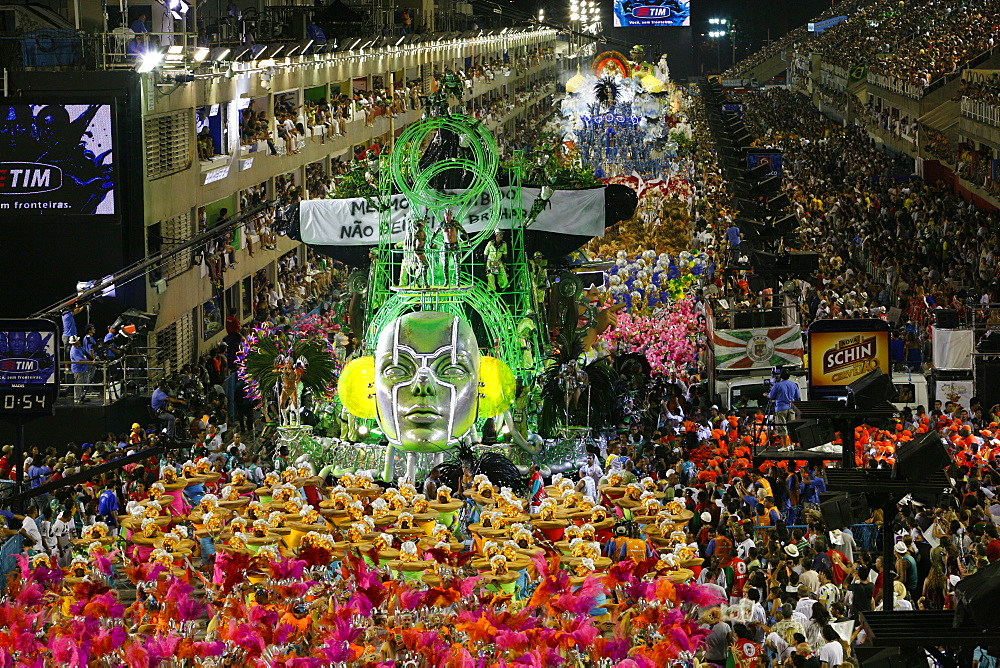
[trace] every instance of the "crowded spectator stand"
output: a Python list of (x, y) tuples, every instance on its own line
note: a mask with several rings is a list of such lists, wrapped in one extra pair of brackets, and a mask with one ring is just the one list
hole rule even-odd
[[(296, 312), (325, 293), (306, 291), (308, 268), (284, 264), (278, 282), (304, 288), (258, 295), (264, 322), (245, 335), (236, 330), (232, 358), (257, 409), (282, 437), (265, 450), (213, 432), (215, 415), (181, 423), (195, 437), (189, 453), (165, 450), (140, 426), (122, 445), (136, 453), (35, 488), (16, 539), (28, 542), (0, 607), (8, 631), (0, 634), (0, 654), (12, 664), (123, 665), (339, 665), (362, 666), (519, 665), (670, 666), (719, 665), (742, 656), (793, 666), (822, 657), (832, 667), (861, 647), (991, 646), (995, 636), (951, 611), (962, 591), (989, 575), (1000, 550), (986, 490), (993, 494), (999, 408), (964, 416), (956, 405), (874, 418), (879, 409), (796, 403), (799, 413), (838, 421), (835, 455), (796, 448), (778, 453), (764, 408), (737, 413), (706, 391), (709, 300), (726, 299), (747, 312), (787, 309), (803, 329), (819, 321), (884, 316), (886, 307), (903, 300), (917, 352), (935, 301), (947, 304), (966, 267), (949, 273), (943, 248), (900, 253), (890, 239), (911, 227), (947, 240), (929, 221), (947, 217), (970, 242), (990, 219), (949, 199), (933, 184), (885, 179), (894, 165), (851, 128), (836, 128), (791, 92), (751, 94), (743, 108), (758, 147), (781, 150), (786, 162), (781, 187), (801, 226), (781, 238), (782, 248), (818, 248), (819, 280), (794, 278), (760, 291), (740, 252), (743, 206), (713, 144), (704, 98), (677, 97), (691, 134), (660, 171), (608, 179), (636, 192), (636, 214), (568, 261), (529, 254), (516, 230), (475, 229), (456, 200), (439, 200), (445, 180), (425, 174), (417, 151), (365, 156), (336, 184), (312, 169), (308, 194), (351, 188), (377, 205), (392, 179), (415, 200), (426, 236), (406, 220), (403, 239), (381, 239), (364, 280), (341, 269), (315, 272), (351, 295), (327, 316), (296, 319)], [(820, 495), (827, 491), (867, 496), (871, 517), (834, 517)], [(435, 117), (465, 137), (448, 150), (493, 148), (483, 130), (446, 112)], [(554, 136), (551, 160), (530, 169), (584, 171), (577, 155)], [(906, 468), (899, 455), (945, 438), (948, 458), (925, 457), (931, 467)], [(118, 467), (129, 473), (125, 486), (109, 480), (69, 498), (59, 490)], [(58, 513), (87, 506), (75, 535)], [(407, 101), (391, 93), (374, 103), (390, 114)], [(308, 198), (289, 182), (280, 194), (286, 206)], [(402, 267), (427, 262), (420, 280), (401, 281)], [(473, 186), (496, 177), (487, 163), (476, 163)], [(540, 195), (526, 218), (547, 205)], [(396, 145), (419, 146), (416, 133)], [(489, 302), (484, 283), (500, 295)], [(445, 127), (431, 122), (414, 133)]]

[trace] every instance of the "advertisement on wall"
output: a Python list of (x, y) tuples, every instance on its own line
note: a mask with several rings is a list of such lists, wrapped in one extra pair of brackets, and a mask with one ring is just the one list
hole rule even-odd
[(614, 27), (685, 27), (690, 26), (690, 0), (615, 0), (614, 9)]
[(711, 334), (716, 370), (771, 368), (777, 366), (802, 366), (803, 347), (800, 326), (794, 325), (786, 327), (731, 330), (714, 329)]
[(0, 329), (0, 384), (28, 385), (55, 384), (57, 338), (53, 331), (26, 331), (22, 329)]
[(19, 415), (41, 415), (50, 413), (58, 392), (59, 336), (55, 323), (47, 320), (29, 319), (20, 320), (4, 319), (0, 321), (0, 417)]
[(973, 379), (965, 380), (950, 380), (938, 381), (936, 385), (934, 399), (941, 400), (942, 403), (951, 402), (957, 403), (963, 406), (969, 406), (969, 400), (975, 395)]
[(0, 105), (0, 214), (58, 213), (63, 214), (115, 214), (112, 111), (110, 105), (21, 105)]
[(782, 173), (782, 153), (779, 151), (752, 151), (747, 154), (747, 169), (751, 170), (762, 164), (767, 164), (771, 168), (767, 175), (768, 177), (773, 176), (780, 176)]
[(810, 386), (840, 386), (849, 384), (873, 370), (880, 369), (885, 373), (890, 373), (889, 356), (889, 333), (885, 331), (829, 331), (825, 332), (810, 332)]
[(843, 15), (816, 22), (809, 22), (807, 25), (807, 31), (809, 32), (818, 34), (847, 20), (847, 16)]

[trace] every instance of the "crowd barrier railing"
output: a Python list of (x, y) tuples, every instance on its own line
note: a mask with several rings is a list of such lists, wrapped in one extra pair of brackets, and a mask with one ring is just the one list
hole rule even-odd
[[(115, 70), (134, 68), (146, 54), (174, 47), (165, 60), (166, 65), (199, 65), (205, 58), (196, 56), (201, 44), (211, 48), (236, 50), (241, 44), (235, 41), (214, 41), (207, 45), (201, 43), (194, 32), (135, 32), (124, 26), (107, 32), (90, 34), (70, 29), (40, 29), (14, 36), (0, 36), (0, 65), (9, 69), (42, 68)], [(544, 29), (528, 32), (476, 37), (458, 40), (450, 33), (422, 33), (419, 40), (395, 45), (384, 37), (371, 37), (380, 46), (371, 47), (377, 54), (391, 52), (402, 53), (408, 49), (431, 48), (447, 37), (452, 41), (473, 44), (496, 44), (529, 45), (536, 42), (538, 33), (546, 33), (553, 39), (556, 32)], [(351, 61), (371, 57), (363, 52), (370, 47), (366, 46), (348, 51), (331, 51), (324, 53), (304, 53), (293, 56), (303, 65), (324, 61)], [(297, 43), (275, 36), (264, 38), (260, 40), (295, 47)], [(596, 53), (594, 44), (588, 44), (581, 55)], [(253, 51), (258, 55), (263, 51)]]
[(869, 83), (904, 96), (914, 99), (921, 99), (925, 93), (926, 88), (922, 86), (893, 77), (886, 75), (869, 72), (866, 77)]
[(128, 389), (137, 383), (141, 386), (145, 386), (150, 371), (163, 370), (151, 368), (148, 363), (148, 356), (143, 354), (129, 354), (114, 360), (95, 361), (87, 366), (92, 368), (92, 374), (88, 382), (78, 382), (76, 376), (70, 371), (72, 363), (64, 360), (62, 364), (62, 381), (60, 388), (68, 398), (73, 399), (77, 387), (84, 387), (87, 394), (97, 394), (95, 404), (104, 405), (113, 404), (128, 393)]
[(1000, 105), (994, 104), (964, 96), (961, 101), (961, 115), (988, 125), (995, 126), (1000, 125)]
[(847, 90), (849, 76), (847, 70), (841, 66), (823, 62), (821, 65), (820, 80), (823, 85), (828, 86), (838, 92), (843, 92)]
[(5, 583), (8, 575), (16, 568), (17, 564), (15, 557), (22, 552), (23, 546), (23, 537), (20, 535), (14, 535), (5, 540), (0, 546), (0, 583)]
[[(859, 550), (866, 552), (872, 552), (880, 547), (880, 529), (877, 525), (868, 523), (852, 524), (849, 528)], [(754, 528), (755, 534), (759, 531), (773, 531), (775, 526), (755, 525)], [(789, 532), (796, 528), (800, 529), (805, 533), (809, 527), (806, 525), (794, 524), (796, 525), (787, 525), (786, 528)]]

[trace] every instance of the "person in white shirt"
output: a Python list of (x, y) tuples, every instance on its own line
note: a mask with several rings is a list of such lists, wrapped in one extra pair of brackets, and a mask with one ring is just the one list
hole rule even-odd
[(826, 642), (820, 649), (819, 654), (819, 658), (822, 668), (839, 668), (844, 662), (844, 650), (838, 633), (832, 626), (826, 625), (822, 630), (823, 637)]
[(21, 518), (22, 525), (20, 531), (21, 535), (25, 540), (25, 548), (29, 557), (36, 553), (44, 550), (42, 536), (36, 521), (38, 514), (38, 510), (36, 506), (32, 505), (26, 510), (26, 515)]
[(755, 547), (755, 542), (740, 528), (736, 533), (737, 539), (742, 538), (735, 546), (738, 558), (744, 561), (749, 561), (749, 550)]
[(222, 451), (223, 438), (219, 432), (217, 426), (213, 425), (209, 425), (206, 441), (206, 446), (209, 451), (213, 453), (217, 453)]
[(586, 457), (586, 464), (580, 470), (581, 476), (586, 476), (591, 479), (592, 484), (588, 483), (588, 490), (593, 489), (593, 493), (589, 492), (596, 500), (596, 487), (599, 481), (604, 474), (602, 468), (596, 459), (593, 453), (588, 453)]
[(71, 552), (70, 545), (71, 526), (68, 521), (69, 513), (61, 509), (52, 525), (51, 531), (56, 543), (56, 549), (59, 566), (63, 568), (68, 567), (70, 563)]
[(843, 531), (840, 529), (835, 529), (830, 532), (831, 542), (834, 548), (844, 554), (848, 562), (854, 562), (854, 551), (858, 547), (851, 531)]
[(245, 455), (246, 451), (246, 444), (242, 442), (241, 437), (241, 433), (235, 432), (232, 436), (232, 440), (229, 446), (236, 446), (241, 457)]
[(766, 636), (765, 643), (765, 647), (770, 648), (775, 654), (777, 658), (776, 665), (783, 666), (788, 659), (795, 651), (795, 647), (789, 644), (777, 633), (772, 631)]
[(52, 558), (57, 557), (57, 541), (53, 531), (53, 510), (51, 506), (46, 505), (42, 512), (42, 519), (38, 523), (39, 531), (41, 535), (45, 552)]

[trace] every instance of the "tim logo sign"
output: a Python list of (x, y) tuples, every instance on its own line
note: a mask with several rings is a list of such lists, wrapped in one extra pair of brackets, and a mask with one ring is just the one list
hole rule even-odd
[(668, 7), (646, 6), (640, 6), (633, 9), (632, 15), (638, 18), (667, 18), (673, 15), (674, 11)]
[(29, 162), (0, 162), (0, 196), (34, 194), (57, 190), (62, 187), (63, 173), (60, 168), (49, 164)]

